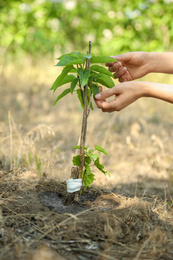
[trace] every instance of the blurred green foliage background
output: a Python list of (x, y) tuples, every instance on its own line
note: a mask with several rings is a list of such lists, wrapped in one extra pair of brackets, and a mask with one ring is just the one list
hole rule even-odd
[(98, 0), (37, 0), (33, 1), (9, 0), (0, 0), (0, 51), (1, 57), (8, 57), (19, 58), (24, 55), (30, 55), (36, 59), (45, 56), (56, 57), (61, 54), (71, 51), (78, 51), (85, 52), (88, 48), (88, 41), (91, 40), (93, 44), (92, 53), (102, 55), (113, 55), (129, 51), (172, 51), (173, 35), (173, 0), (167, 0)]

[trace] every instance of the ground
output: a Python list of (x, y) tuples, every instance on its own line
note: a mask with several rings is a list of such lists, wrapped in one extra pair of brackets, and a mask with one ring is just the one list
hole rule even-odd
[[(90, 259), (111, 259), (139, 259), (173, 259), (173, 202), (172, 198), (173, 190), (173, 166), (172, 147), (173, 135), (172, 131), (173, 121), (173, 106), (161, 101), (143, 98), (122, 111), (110, 114), (103, 113), (96, 108), (90, 113), (86, 143), (92, 148), (96, 144), (102, 145), (111, 156), (101, 155), (101, 160), (112, 177), (103, 176), (93, 168), (96, 180), (90, 189), (82, 193), (80, 203), (67, 207), (63, 205), (66, 193), (66, 181), (69, 177), (72, 165), (71, 160), (75, 153), (72, 149), (79, 141), (82, 114), (82, 110), (75, 96), (70, 95), (53, 107), (52, 104), (56, 97), (49, 90), (53, 81), (56, 77), (56, 67), (52, 70), (28, 67), (27, 71), (20, 67), (14, 69), (10, 67), (3, 67), (1, 74), (1, 84), (0, 95), (2, 99), (0, 110), (0, 235), (0, 259), (5, 260), (23, 259), (30, 260), (77, 259), (81, 260)], [(167, 76), (157, 76), (151, 75), (147, 80), (171, 83), (172, 78)]]

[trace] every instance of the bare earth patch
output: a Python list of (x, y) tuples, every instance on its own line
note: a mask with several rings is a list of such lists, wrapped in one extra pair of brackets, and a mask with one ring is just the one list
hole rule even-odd
[(5, 172), (1, 171), (1, 183), (0, 187), (1, 193), (0, 206), (1, 204), (0, 251), (1, 259), (40, 259), (77, 259), (173, 259), (173, 234), (172, 217), (173, 209), (171, 205), (165, 204), (169, 201), (164, 201), (158, 197), (141, 199), (136, 197), (131, 198), (114, 193), (110, 190), (106, 190), (95, 188), (85, 191), (81, 197), (81, 201), (78, 205), (64, 206), (63, 202), (65, 195), (66, 187), (65, 183), (60, 183), (54, 180), (49, 180), (46, 178), (39, 180), (36, 176), (31, 180), (25, 179), (25, 172)]

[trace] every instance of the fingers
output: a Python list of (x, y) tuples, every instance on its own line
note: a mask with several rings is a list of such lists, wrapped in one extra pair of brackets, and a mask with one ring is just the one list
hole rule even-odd
[(118, 60), (118, 61), (122, 61), (126, 62), (130, 60), (133, 55), (134, 54), (130, 52), (128, 53), (122, 54), (114, 56), (110, 56), (112, 57)]
[(111, 88), (103, 92), (101, 92), (95, 95), (95, 99), (98, 100), (105, 100), (107, 98), (111, 97), (111, 96), (116, 94), (115, 91), (116, 93), (116, 88), (114, 87), (112, 88)]
[(125, 67), (121, 67), (117, 72), (113, 74), (115, 79), (122, 77), (123, 75), (127, 73), (127, 68)]
[(127, 71), (126, 73), (119, 77), (119, 82), (124, 82), (133, 80), (129, 72)]
[(113, 63), (106, 63), (105, 65), (108, 67), (110, 68), (108, 68), (110, 72), (114, 72), (118, 70), (122, 67), (122, 63), (120, 62), (117, 62)]
[(116, 111), (120, 111), (120, 108), (118, 107), (118, 103), (116, 99), (113, 100), (108, 102), (105, 100), (106, 101), (101, 100), (103, 101), (97, 101), (98, 107), (99, 108), (103, 111), (101, 112), (106, 112), (110, 113)]
[[(95, 98), (94, 97), (95, 101), (95, 102), (98, 108), (101, 108), (102, 104), (103, 101), (107, 101), (105, 100), (98, 100)], [(102, 88), (103, 87), (99, 86), (99, 93), (102, 92)]]
[(111, 97), (113, 95), (118, 95), (120, 92), (119, 88), (116, 86), (103, 92), (98, 93), (95, 97), (95, 101), (98, 108), (99, 108), (104, 112), (110, 112), (108, 113), (115, 111), (119, 111), (117, 107), (116, 106), (116, 99), (112, 100), (108, 102), (107, 103), (106, 98)]
[[(122, 61), (123, 62), (127, 62), (132, 58), (133, 54), (134, 53), (130, 52), (128, 53), (123, 54), (119, 55), (113, 56), (110, 57), (114, 58), (120, 62)], [(115, 62), (110, 62), (112, 63), (106, 63), (105, 66), (109, 67), (114, 65), (114, 64), (118, 62), (113, 63)]]
[(116, 62), (118, 63), (114, 63), (110, 66), (109, 66), (108, 70), (111, 72), (116, 72), (113, 74), (115, 79), (119, 78), (120, 80), (118, 81), (122, 82), (130, 80), (129, 75), (129, 74), (125, 76), (126, 73), (128, 72), (126, 67), (123, 66), (121, 62)]

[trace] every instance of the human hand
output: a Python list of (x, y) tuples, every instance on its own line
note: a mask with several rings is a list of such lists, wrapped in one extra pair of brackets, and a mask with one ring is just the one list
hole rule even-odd
[(113, 62), (104, 64), (108, 67), (108, 68), (110, 72), (115, 72), (114, 75), (114, 79), (118, 78), (120, 83), (121, 82), (130, 81), (145, 76), (148, 72), (149, 74), (149, 68), (148, 53), (146, 52), (131, 52), (124, 54), (115, 56), (111, 56), (117, 60), (119, 61), (117, 62)]
[[(125, 82), (111, 88), (107, 90), (102, 92), (102, 87), (99, 87), (100, 92), (95, 96), (95, 100), (97, 107), (101, 109), (104, 112), (109, 112), (119, 111), (126, 107), (138, 99), (143, 96), (144, 93), (143, 88), (144, 90), (143, 84), (142, 82), (132, 81), (128, 82)], [(116, 96), (115, 97), (114, 99), (110, 101), (106, 101), (107, 97), (108, 98), (112, 96)]]

